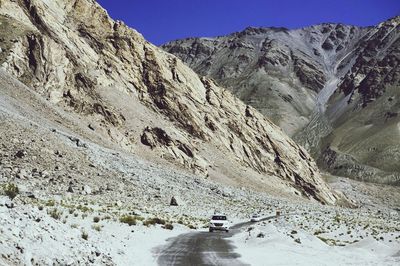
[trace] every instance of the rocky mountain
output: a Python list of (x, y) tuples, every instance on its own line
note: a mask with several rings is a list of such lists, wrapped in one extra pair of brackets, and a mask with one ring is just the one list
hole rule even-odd
[[(317, 102), (317, 94), (322, 91), (327, 83), (336, 83), (335, 76), (338, 61), (342, 60), (353, 47), (357, 39), (364, 34), (365, 30), (350, 26), (330, 24), (323, 24), (307, 28), (296, 30), (290, 30), (283, 28), (248, 28), (243, 31), (216, 38), (195, 38), (180, 40), (166, 44), (162, 48), (176, 55), (199, 73), (214, 78), (221, 84), (230, 88), (233, 92), (247, 103), (253, 106), (269, 117), (292, 136), (309, 122), (311, 114)], [(328, 99), (319, 99), (321, 106)]]
[[(43, 126), (43, 119), (54, 126), (53, 132), (73, 132), (71, 141), (79, 147), (87, 140), (101, 146), (135, 155), (140, 158), (168, 168), (183, 169), (220, 183), (251, 188), (261, 191), (304, 197), (331, 204), (336, 203), (337, 197), (323, 181), (315, 163), (308, 153), (259, 112), (241, 101), (209, 78), (199, 76), (174, 56), (149, 43), (137, 32), (119, 21), (113, 21), (94, 0), (72, 0), (64, 1), (30, 0), (20, 1), (2, 0), (0, 7), (0, 55), (1, 75), (5, 85), (1, 86), (2, 114), (14, 114), (6, 117), (16, 127), (22, 128)], [(32, 112), (18, 109), (18, 115), (13, 111), (17, 105), (31, 106)], [(36, 159), (34, 168), (47, 168), (40, 161)], [(77, 175), (72, 168), (70, 175)]]
[(332, 173), (369, 181), (399, 184), (400, 172), (398, 161), (400, 157), (399, 112), (399, 56), (400, 17), (395, 17), (376, 26), (366, 27), (359, 27), (340, 24), (326, 23), (300, 29), (291, 30), (283, 28), (248, 28), (241, 32), (214, 38), (192, 38), (170, 42), (162, 46), (167, 51), (176, 55), (200, 74), (213, 78), (220, 84), (228, 88), (246, 103), (254, 107), (284, 129), (290, 135), (317, 158), (320, 166)]

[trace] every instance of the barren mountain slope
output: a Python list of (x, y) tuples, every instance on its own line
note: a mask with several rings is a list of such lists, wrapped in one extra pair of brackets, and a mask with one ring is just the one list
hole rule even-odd
[[(214, 38), (194, 38), (174, 41), (163, 46), (164, 49), (175, 54), (200, 73), (214, 78), (220, 83), (228, 87), (240, 98), (260, 111), (279, 125), (299, 143), (312, 153), (315, 158), (319, 158), (320, 165), (333, 173), (369, 181), (389, 183), (398, 183), (399, 177), (398, 161), (400, 145), (398, 126), (399, 53), (399, 16), (373, 27), (362, 28), (338, 24), (323, 24), (296, 30), (289, 30), (282, 28), (249, 28), (241, 32)], [(373, 126), (373, 130), (364, 130), (366, 125)]]
[[(163, 46), (164, 49), (176, 55), (199, 73), (214, 78), (223, 85), (231, 89), (237, 96), (269, 117), (289, 134), (293, 135), (308, 123), (312, 112), (317, 104), (323, 107), (331, 92), (321, 93), (327, 83), (336, 83), (337, 63), (352, 50), (356, 40), (365, 33), (366, 29), (338, 24), (322, 24), (316, 26), (295, 30), (290, 30), (283, 28), (248, 28), (243, 31), (220, 37), (212, 38), (194, 38), (174, 41)], [(322, 95), (317, 97), (318, 92)]]
[(65, 127), (99, 144), (124, 149), (150, 161), (184, 167), (199, 175), (208, 176), (217, 181), (264, 190), (273, 187), (328, 203), (334, 203), (337, 199), (322, 180), (315, 164), (310, 156), (273, 124), (254, 109), (244, 104), (228, 91), (217, 86), (212, 80), (198, 76), (178, 59), (145, 41), (142, 36), (122, 23), (111, 20), (103, 9), (95, 2), (90, 0), (50, 1), (39, 0), (11, 1), (2, 0), (0, 10), (1, 68), (48, 100), (49, 107), (58, 106), (80, 119), (80, 128), (70, 126), (61, 118), (50, 118)]
[(323, 141), (320, 147), (320, 165), (336, 174), (352, 176), (362, 180), (395, 184), (400, 184), (400, 97), (400, 17), (396, 17), (380, 24), (361, 39), (352, 54), (340, 64), (340, 68), (349, 68), (334, 95), (329, 99), (326, 115), (332, 123), (333, 130)]

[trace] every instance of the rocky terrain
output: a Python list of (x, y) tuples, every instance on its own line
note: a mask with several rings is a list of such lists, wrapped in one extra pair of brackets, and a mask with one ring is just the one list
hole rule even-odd
[(375, 26), (363, 27), (327, 23), (294, 30), (282, 28), (248, 28), (243, 31), (215, 38), (192, 38), (170, 42), (162, 46), (167, 51), (176, 55), (199, 73), (213, 78), (220, 84), (228, 88), (246, 103), (254, 107), (281, 127), (299, 143), (309, 150), (322, 168), (336, 174), (368, 181), (398, 184), (399, 180), (398, 162), (399, 157), (398, 102), (399, 76), (399, 46), (400, 18), (396, 17)]
[[(200, 77), (175, 57), (148, 43), (140, 34), (118, 21), (111, 20), (103, 9), (93, 1), (5, 1), (1, 2), (2, 69), (47, 100), (48, 109), (58, 107), (79, 121), (69, 123), (54, 116), (49, 120), (58, 121), (71, 130), (99, 144), (122, 149), (150, 161), (182, 167), (198, 175), (229, 184), (250, 187), (261, 190), (279, 186), (288, 193), (306, 197), (326, 203), (334, 203), (337, 199), (322, 180), (315, 164), (306, 151), (296, 144), (277, 127), (251, 107), (245, 105), (228, 91), (216, 85), (211, 79)], [(94, 18), (86, 18), (85, 13), (92, 13)]]

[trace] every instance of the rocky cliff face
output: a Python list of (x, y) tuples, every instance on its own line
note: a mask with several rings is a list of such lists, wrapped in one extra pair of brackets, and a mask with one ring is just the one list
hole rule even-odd
[[(200, 73), (215, 78), (219, 83), (228, 87), (240, 98), (260, 111), (279, 125), (299, 143), (305, 146), (318, 160), (321, 166), (333, 173), (375, 182), (398, 183), (400, 170), (392, 164), (399, 159), (399, 109), (398, 100), (399, 78), (399, 16), (373, 27), (363, 28), (339, 24), (323, 24), (296, 30), (291, 30), (280, 28), (249, 28), (243, 31), (226, 36), (211, 38), (194, 38), (174, 41), (163, 46), (165, 50), (175, 54)], [(387, 135), (391, 136), (389, 141)]]
[[(63, 120), (52, 119), (80, 135), (91, 139), (101, 145), (125, 150), (148, 160), (161, 164), (188, 169), (198, 175), (207, 176), (220, 182), (249, 187), (264, 191), (272, 188), (303, 196), (327, 203), (335, 203), (336, 197), (322, 180), (315, 163), (305, 150), (296, 144), (276, 126), (253, 108), (244, 104), (227, 90), (220, 87), (211, 79), (200, 77), (178, 59), (145, 41), (141, 35), (121, 22), (111, 20), (106, 13), (96, 2), (89, 0), (50, 1), (40, 0), (28, 0), (20, 1), (2, 0), (0, 10), (1, 68), (49, 101), (50, 106), (60, 107), (80, 122), (74, 126)], [(322, 76), (306, 81), (312, 86), (321, 86)]]

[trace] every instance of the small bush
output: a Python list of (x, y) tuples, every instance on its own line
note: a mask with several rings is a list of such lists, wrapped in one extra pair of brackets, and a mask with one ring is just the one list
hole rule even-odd
[(138, 215), (135, 215), (136, 220), (141, 221), (145, 220), (145, 218)]
[(12, 200), (19, 194), (19, 190), (17, 186), (17, 185), (10, 183), (3, 185), (3, 190), (5, 195), (7, 196)]
[(88, 233), (83, 231), (81, 235), (81, 236), (84, 240), (88, 240)]
[(93, 218), (93, 222), (96, 223), (98, 223), (100, 221), (100, 217), (96, 216)]
[(71, 228), (75, 228), (74, 229), (78, 228), (78, 224), (71, 224)]
[(54, 207), (55, 205), (55, 201), (53, 200), (49, 200), (44, 204), (49, 207)]
[(42, 211), (44, 208), (43, 206), (38, 206), (38, 210)]
[(48, 212), (49, 215), (53, 218), (57, 220), (59, 220), (60, 219), (62, 215), (62, 211), (60, 211), (56, 208), (54, 208), (49, 211)]
[(119, 219), (121, 223), (125, 223), (129, 225), (129, 226), (136, 225), (137, 221), (136, 222), (136, 217), (134, 216), (129, 215), (125, 215), (121, 217), (119, 218), (121, 219)]
[(323, 231), (321, 230), (316, 230), (314, 233), (314, 235), (318, 235), (323, 233)]
[(165, 225), (166, 223), (166, 221), (162, 219), (158, 218), (154, 218), (152, 219), (156, 224)]
[[(77, 208), (79, 210), (84, 213), (87, 212), (92, 211), (92, 209), (86, 206), (79, 205)], [(85, 204), (87, 204), (86, 202)]]
[(167, 224), (164, 225), (163, 228), (169, 230), (173, 230), (173, 228), (174, 228), (172, 224), (167, 223)]
[(162, 219), (155, 217), (157, 218), (152, 218), (148, 219), (142, 223), (146, 226), (158, 224), (163, 225), (167, 224), (166, 223), (166, 221)]

